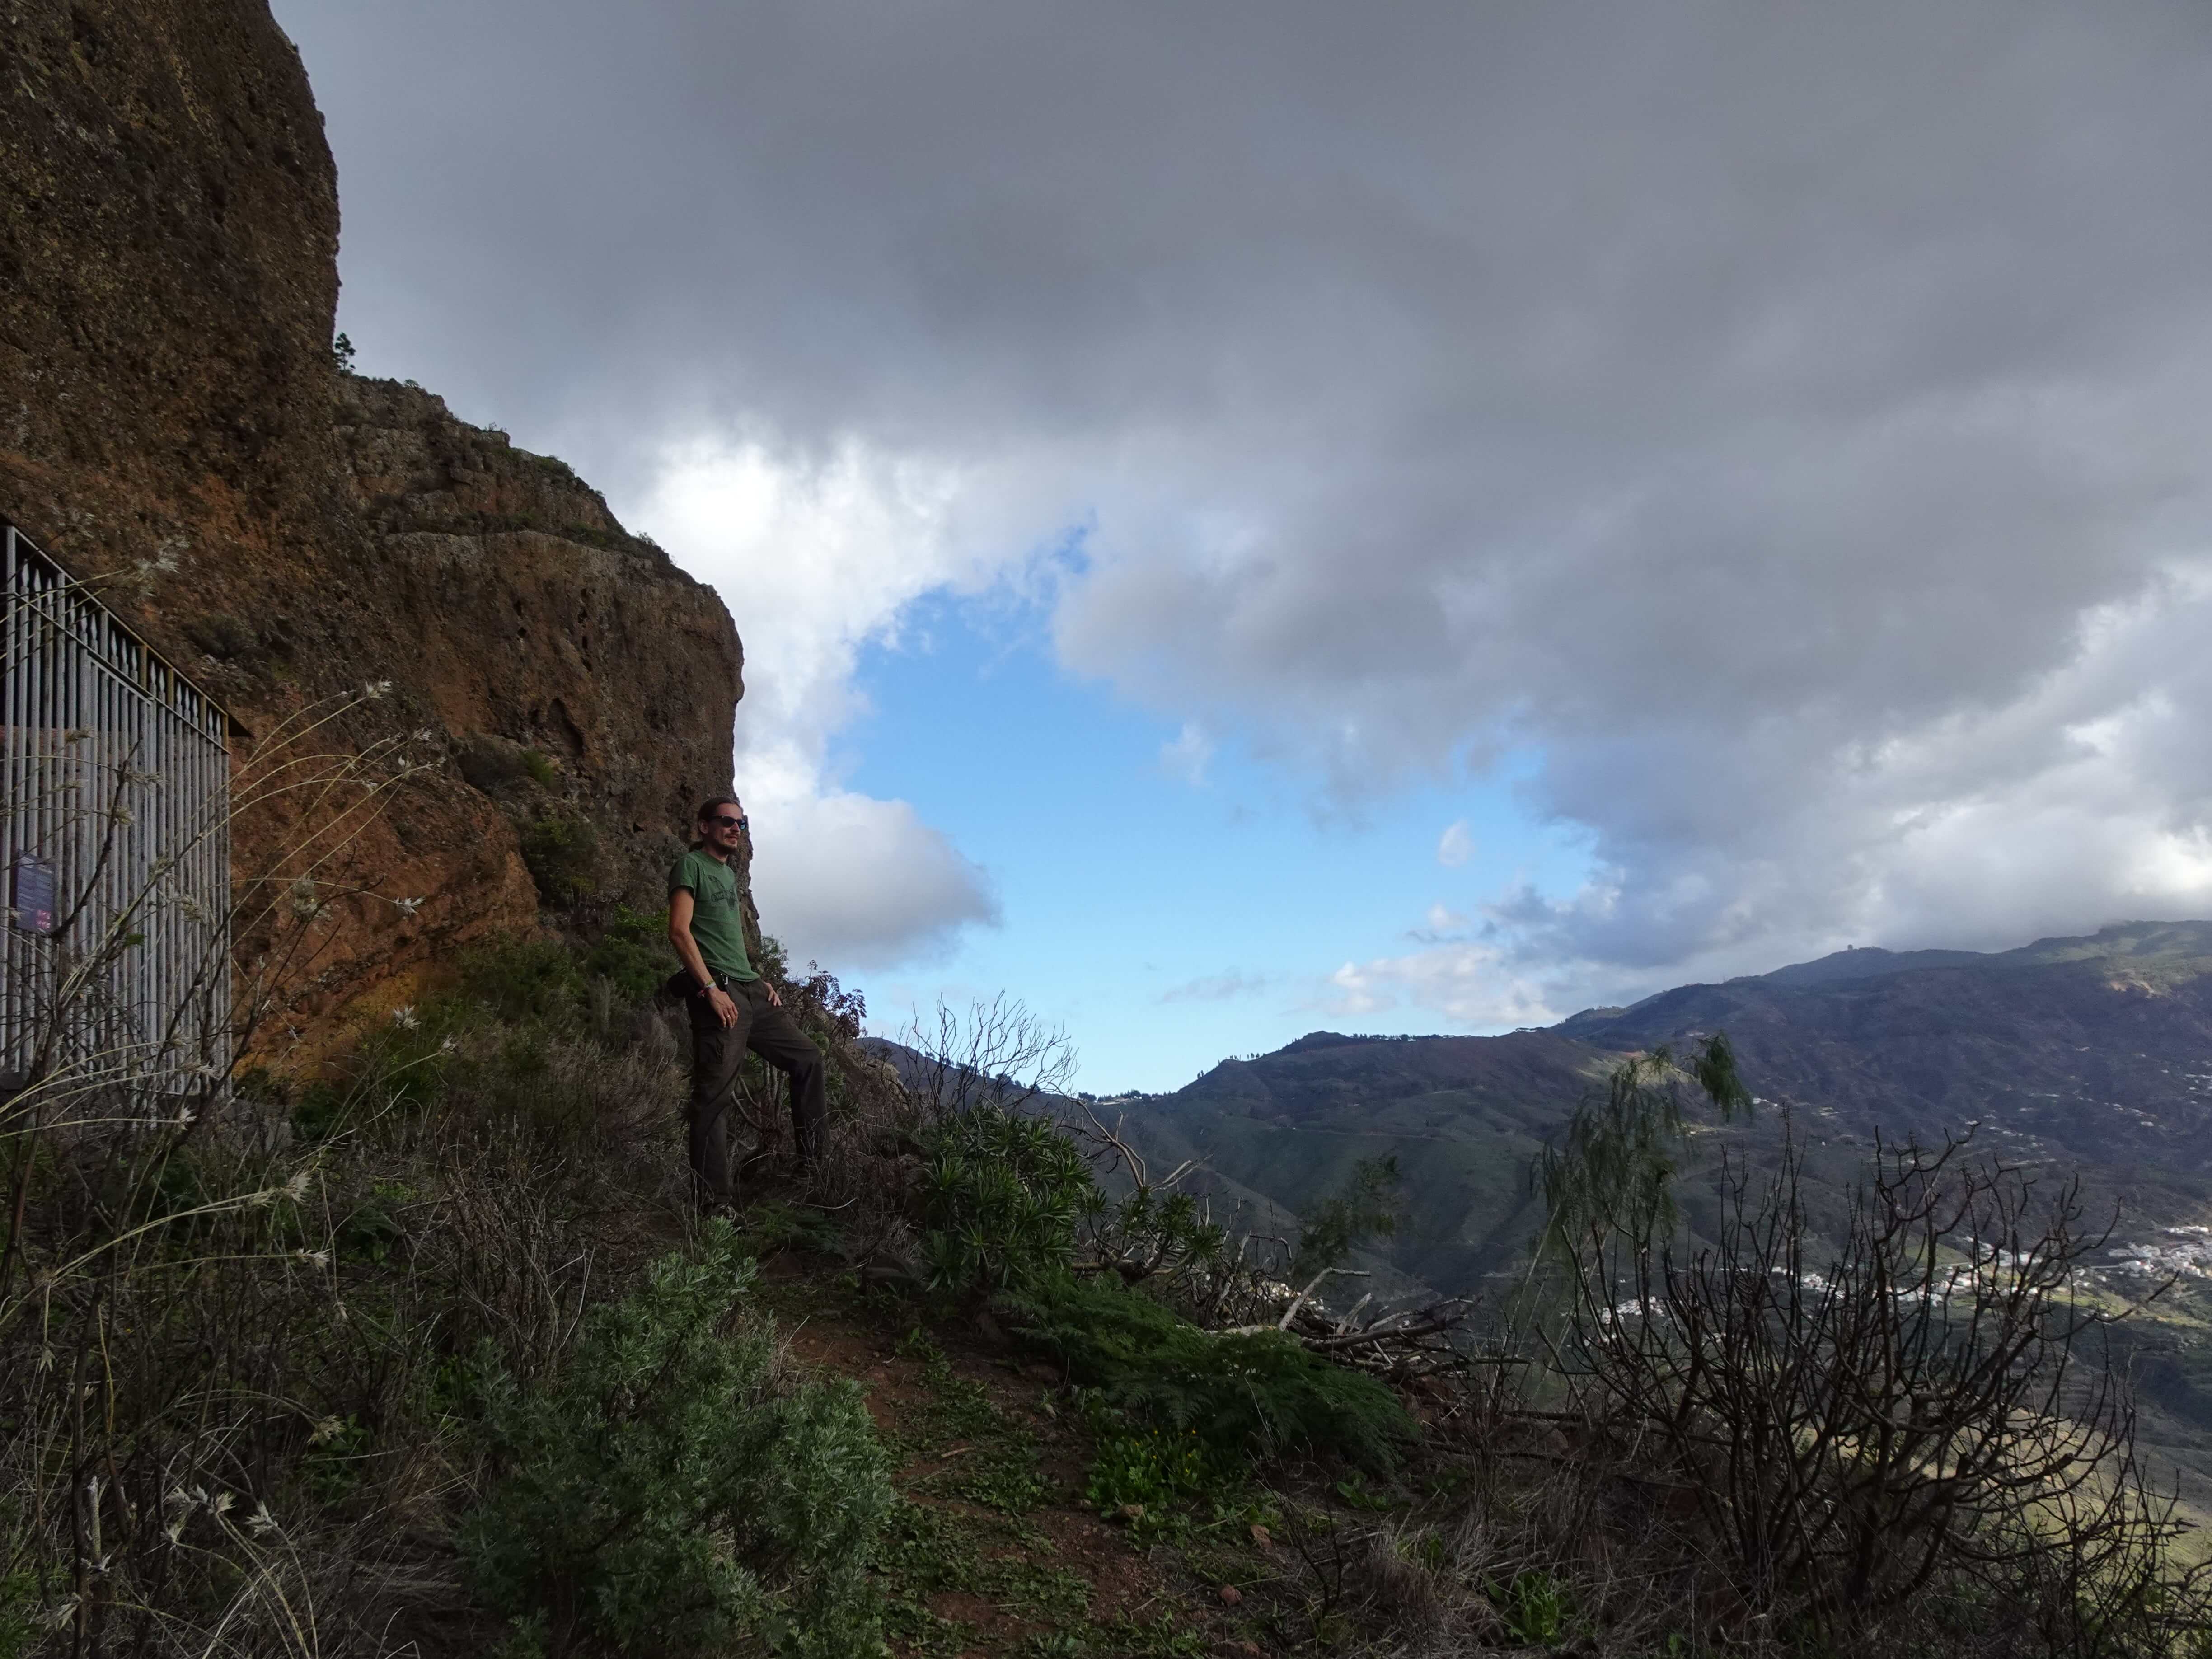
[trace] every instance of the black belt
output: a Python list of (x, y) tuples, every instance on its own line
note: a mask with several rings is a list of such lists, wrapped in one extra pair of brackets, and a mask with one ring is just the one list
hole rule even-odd
[(714, 974), (712, 987), (700, 987), (688, 969), (678, 969), (665, 981), (660, 988), (662, 996), (675, 1000), (704, 998), (709, 989), (720, 989), (729, 994), (738, 982), (726, 975)]

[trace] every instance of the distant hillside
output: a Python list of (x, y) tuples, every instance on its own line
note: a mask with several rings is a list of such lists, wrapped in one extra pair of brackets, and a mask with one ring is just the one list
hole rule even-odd
[(2212, 1172), (2212, 922), (2113, 925), (2088, 938), (2046, 939), (2007, 953), (1851, 951), (1759, 976), (1674, 988), (1625, 1010), (1577, 1015), (1557, 1031), (1613, 1053), (1684, 1041), (1717, 1029), (1729, 1033), (1753, 1091), (1778, 1103), (1833, 1117), (1849, 1132), (1934, 1136), (1975, 1121), (2023, 1157), (2061, 1153), (2101, 1165), (2146, 1164), (2175, 1171)]
[[(2079, 1175), (2095, 1214), (2120, 1208), (2120, 1240), (2158, 1243), (2165, 1228), (2212, 1223), (2212, 922), (2115, 924), (2086, 938), (2047, 939), (2008, 952), (1853, 951), (1718, 985), (1685, 985), (1625, 1009), (1590, 1010), (1551, 1029), (1492, 1037), (1374, 1038), (1316, 1031), (1260, 1059), (1224, 1062), (1173, 1095), (1124, 1103), (1133, 1130), (1163, 1156), (1201, 1156), (1223, 1179), (1224, 1199), (1255, 1193), (1295, 1213), (1334, 1190), (1360, 1158), (1397, 1156), (1411, 1224), (1386, 1259), (1406, 1280), (1449, 1291), (1478, 1291), (1515, 1272), (1539, 1219), (1527, 1180), (1531, 1156), (1625, 1054), (1726, 1031), (1760, 1106), (1750, 1125), (1702, 1127), (1683, 1194), (1691, 1231), (1709, 1233), (1717, 1210), (1713, 1177), (1723, 1150), (1770, 1157), (1787, 1121), (1807, 1143), (1811, 1180), (1837, 1196), (1854, 1181), (1877, 1135), (1931, 1140), (1977, 1124), (1977, 1143), (2056, 1175)], [(2193, 1279), (2160, 1315), (2161, 1334), (2137, 1356), (2146, 1389), (2178, 1414), (2160, 1431), (2170, 1449), (2212, 1471), (2212, 1368), (2204, 1358), (2205, 1285)]]
[(1138, 1103), (1132, 1114), (1158, 1141), (1203, 1154), (1223, 1176), (1297, 1209), (1325, 1194), (1358, 1157), (1398, 1152), (1422, 1231), (1401, 1254), (1401, 1266), (1443, 1284), (1478, 1273), (1526, 1237), (1525, 1161), (1624, 1054), (1727, 1031), (1770, 1131), (1787, 1112), (1817, 1146), (1861, 1147), (1875, 1133), (1934, 1139), (1971, 1125), (2011, 1156), (2081, 1165), (2149, 1220), (2170, 1221), (2212, 1198), (2212, 921), (2113, 925), (2088, 938), (2048, 939), (2006, 953), (1856, 950), (1718, 985), (1685, 985), (1623, 1009), (1587, 1011), (1550, 1030), (1489, 1037), (1372, 1038), (1316, 1031), (1258, 1060), (1225, 1061), (1173, 1095)]

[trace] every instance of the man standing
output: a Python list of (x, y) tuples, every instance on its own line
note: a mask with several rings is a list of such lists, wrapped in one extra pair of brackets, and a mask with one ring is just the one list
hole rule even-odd
[(733, 1196), (730, 1178), (726, 1115), (740, 1064), (748, 1048), (788, 1075), (801, 1175), (813, 1167), (821, 1152), (827, 1110), (823, 1056), (782, 1007), (777, 992), (751, 968), (745, 947), (737, 873), (731, 862), (750, 823), (738, 800), (718, 797), (699, 808), (696, 843), (675, 865), (670, 875), (669, 937), (688, 974), (693, 1048), (692, 1088), (689, 1104), (690, 1163), (702, 1203), (726, 1202)]

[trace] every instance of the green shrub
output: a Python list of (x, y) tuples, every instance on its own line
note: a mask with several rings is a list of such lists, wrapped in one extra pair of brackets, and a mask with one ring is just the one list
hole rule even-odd
[(336, 1227), (332, 1238), (340, 1261), (380, 1266), (405, 1248), (406, 1234), (396, 1212), (416, 1200), (416, 1194), (400, 1182), (376, 1182), (368, 1197), (346, 1213)]
[[(392, 1012), (337, 1060), (327, 1074), (299, 1088), (290, 1111), (293, 1129), (304, 1139), (324, 1140), (392, 1110), (416, 1114), (451, 1103), (477, 1119), (493, 1119), (525, 1129), (550, 1148), (576, 1149), (589, 1142), (611, 1105), (620, 1117), (635, 1076), (624, 1069), (631, 1012), (651, 995), (667, 972), (656, 918), (620, 910), (598, 942), (582, 950), (553, 939), (508, 938), (472, 945), (459, 955), (449, 989)], [(281, 1101), (284, 1086), (265, 1078), (255, 1085), (260, 1095)]]
[(1517, 1644), (1547, 1647), (1559, 1642), (1565, 1633), (1570, 1611), (1565, 1587), (1550, 1574), (1539, 1570), (1520, 1572), (1506, 1583), (1486, 1585), (1486, 1595), (1500, 1614), (1508, 1635)]
[(561, 769), (553, 759), (543, 751), (533, 748), (526, 748), (520, 751), (520, 759), (523, 769), (534, 782), (542, 787), (550, 787), (559, 781)]
[(1218, 1335), (1204, 1331), (1147, 1296), (1110, 1282), (1079, 1280), (1064, 1274), (1001, 1300), (1026, 1340), (1053, 1352), (1078, 1382), (1098, 1389), (1107, 1401), (1141, 1422), (1175, 1434), (1191, 1429), (1218, 1455), (1269, 1460), (1297, 1449), (1333, 1452), (1378, 1473), (1395, 1468), (1414, 1426), (1396, 1398), (1377, 1380), (1320, 1360), (1290, 1337), (1275, 1333)]
[(647, 913), (620, 906), (599, 937), (583, 953), (579, 966), (587, 981), (605, 980), (611, 984), (616, 998), (624, 1006), (631, 1009), (648, 1000), (674, 970), (674, 957), (666, 939), (666, 910)]
[(504, 1022), (567, 1021), (576, 1016), (585, 981), (572, 951), (557, 939), (510, 938), (472, 948), (460, 956), (456, 991), (459, 1000)]
[(480, 1595), (556, 1653), (582, 1640), (629, 1654), (698, 1653), (748, 1634), (772, 1651), (825, 1658), (879, 1653), (878, 1597), (866, 1572), (871, 1548), (893, 1500), (886, 1462), (854, 1384), (779, 1386), (772, 1329), (762, 1320), (732, 1318), (754, 1274), (726, 1224), (713, 1225), (701, 1261), (664, 1257), (640, 1292), (592, 1311), (573, 1358), (550, 1386), (526, 1392), (495, 1370), (485, 1385), (486, 1419), (507, 1473), (463, 1528), (462, 1544)]
[(395, 1010), (387, 1020), (368, 1032), (337, 1061), (331, 1074), (301, 1087), (290, 1115), (293, 1129), (304, 1140), (320, 1140), (349, 1129), (388, 1106), (416, 1110), (441, 1099), (454, 1061), (454, 1036), (470, 1024), (467, 1008), (444, 1001), (420, 1012), (410, 1006)]
[(544, 902), (550, 907), (563, 908), (589, 897), (597, 890), (599, 842), (596, 828), (588, 819), (548, 815), (524, 825), (520, 835), (520, 852)]
[(1021, 1286), (1065, 1271), (1073, 1256), (1077, 1224), (1101, 1201), (1083, 1158), (1066, 1133), (1047, 1120), (991, 1107), (978, 1107), (950, 1118), (923, 1137), (928, 1160), (922, 1188), (923, 1249), (931, 1289), (960, 1294)]
[(1136, 1505), (1148, 1513), (1200, 1495), (1218, 1484), (1207, 1448), (1193, 1428), (1170, 1434), (1157, 1429), (1133, 1429), (1102, 1416), (1094, 1455), (1086, 1474), (1085, 1500), (1103, 1513)]
[(295, 1135), (303, 1141), (321, 1140), (341, 1127), (347, 1115), (349, 1094), (343, 1085), (320, 1079), (304, 1087), (290, 1113), (290, 1125)]
[(29, 1573), (18, 1573), (0, 1579), (0, 1659), (16, 1659), (17, 1656), (29, 1653), (42, 1628), (34, 1578)]

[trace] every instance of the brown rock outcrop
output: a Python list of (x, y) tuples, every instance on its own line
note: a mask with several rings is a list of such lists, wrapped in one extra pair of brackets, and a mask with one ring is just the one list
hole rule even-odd
[[(333, 167), (301, 62), (261, 0), (9, 0), (0, 103), (0, 508), (81, 576), (116, 578), (104, 597), (234, 713), (244, 747), (318, 701), (380, 680), (392, 690), (341, 724), (344, 741), (420, 729), (416, 752), (437, 760), (356, 846), (350, 868), (384, 896), (422, 899), (414, 915), (371, 899), (341, 905), (300, 1012), (311, 1018), (416, 970), (457, 942), (554, 918), (586, 927), (614, 902), (659, 903), (659, 878), (694, 800), (729, 782), (732, 708), (742, 691), (737, 633), (717, 598), (620, 525), (568, 468), (457, 421), (428, 392), (341, 374), (331, 356), (338, 209)], [(240, 824), (236, 861), (249, 874), (296, 831), (281, 803)]]
[(356, 501), (385, 554), (380, 607), (419, 648), (410, 682), (430, 708), (464, 781), (501, 805), (524, 832), (576, 824), (595, 845), (575, 850), (564, 872), (539, 866), (547, 897), (564, 905), (659, 904), (664, 875), (699, 798), (729, 783), (732, 708), (742, 694), (742, 651), (727, 615), (711, 591), (679, 571), (652, 542), (627, 534), (598, 495), (558, 460), (514, 448), (504, 436), (458, 422), (434, 395), (397, 383), (341, 376), (336, 386), (337, 434), (351, 471)]

